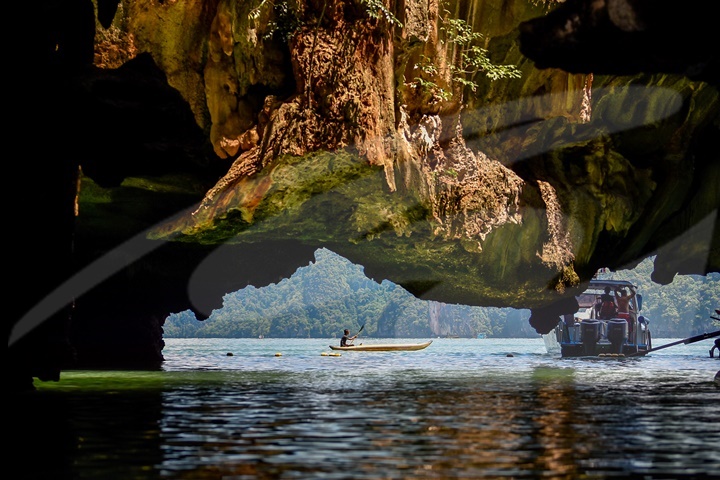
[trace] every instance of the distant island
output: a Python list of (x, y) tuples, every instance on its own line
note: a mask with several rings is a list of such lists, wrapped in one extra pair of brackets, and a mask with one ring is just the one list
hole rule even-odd
[[(206, 321), (198, 321), (190, 310), (169, 315), (164, 325), (164, 336), (171, 338), (338, 338), (346, 327), (355, 333), (364, 324), (363, 335), (367, 337), (400, 338), (454, 337), (475, 338), (531, 338), (539, 335), (528, 324), (529, 310), (452, 305), (418, 299), (394, 283), (387, 281), (380, 283), (366, 277), (363, 268), (326, 249), (318, 249), (315, 254), (315, 262), (301, 268), (290, 278), (263, 288), (248, 287), (225, 296), (223, 308), (214, 311)], [(643, 314), (651, 320), (656, 337), (670, 337), (679, 338), (719, 328), (708, 315), (720, 304), (720, 275), (696, 276), (678, 276), (671, 285), (661, 286), (649, 281), (653, 262), (648, 258), (634, 269), (618, 272), (616, 276), (633, 282), (644, 296)]]

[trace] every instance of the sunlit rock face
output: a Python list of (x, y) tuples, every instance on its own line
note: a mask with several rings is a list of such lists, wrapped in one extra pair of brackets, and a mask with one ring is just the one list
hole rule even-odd
[[(393, 280), (423, 298), (476, 305), (525, 306), (544, 302), (578, 281), (554, 189), (547, 183), (527, 184), (515, 172), (479, 150), (468, 148), (463, 133), (462, 93), (448, 78), (452, 49), (439, 36), (439, 16), (449, 14), (409, 1), (405, 12), (395, 12), (396, 23), (374, 18), (361, 2), (332, 2), (322, 13), (312, 4), (294, 6), (298, 28), (285, 38), (271, 27), (281, 21), (271, 9), (249, 4), (219, 3), (215, 17), (208, 21), (208, 61), (202, 70), (210, 138), (218, 156), (236, 157), (234, 164), (191, 215), (157, 228), (153, 237), (214, 244), (259, 242), (291, 237), (310, 245), (327, 247), (364, 266), (372, 278)], [(188, 68), (171, 63), (175, 57), (142, 36), (144, 31), (170, 38), (182, 32), (170, 29), (179, 6), (170, 4), (141, 12), (128, 3), (137, 48), (149, 48), (168, 73), (168, 81), (194, 100), (197, 92), (180, 86), (197, 84), (186, 80)], [(417, 88), (416, 65), (423, 56), (439, 63), (442, 71), (428, 78), (454, 95), (446, 100)], [(569, 93), (577, 104), (587, 95), (583, 89)], [(515, 17), (504, 20), (504, 35), (511, 31)], [(513, 62), (521, 60), (515, 47)]]
[[(293, 238), (308, 245), (325, 246), (365, 266), (370, 277), (397, 282), (422, 298), (475, 305), (539, 307), (554, 303), (602, 266), (625, 267), (661, 250), (668, 240), (714, 213), (718, 197), (696, 174), (699, 159), (705, 176), (714, 174), (712, 165), (688, 151), (700, 145), (717, 111), (717, 92), (705, 83), (664, 75), (615, 78), (537, 69), (520, 53), (519, 22), (544, 15), (546, 7), (517, 1), (500, 7), (492, 2), (451, 2), (446, 12), (409, 1), (392, 19), (375, 17), (362, 2), (331, 2), (323, 12), (310, 2), (291, 6), (281, 19), (273, 9), (245, 3), (221, 2), (208, 26), (208, 59), (203, 70), (210, 137), (217, 154), (236, 158), (233, 165), (192, 214), (156, 229), (155, 237), (214, 244), (260, 242), (274, 238)], [(484, 33), (496, 63), (518, 64), (523, 74), (520, 79), (482, 80), (475, 92), (454, 90), (449, 71), (458, 54), (441, 29), (450, 15)], [(170, 38), (179, 35), (172, 22), (162, 21), (182, 6), (176, 3), (138, 13), (132, 22), (154, 32), (162, 28)], [(705, 228), (698, 257), (657, 277), (668, 282), (676, 271), (703, 273), (716, 267)], [(446, 99), (421, 90), (414, 81), (422, 58), (430, 58), (439, 70), (429, 80), (455, 94)], [(685, 220), (679, 219), (675, 200), (701, 206)], [(171, 56), (138, 37), (165, 64)], [(173, 65), (168, 72), (186, 72), (182, 65)]]
[[(281, 10), (259, 2), (169, 3), (151, 5), (123, 1), (115, 23), (140, 51), (149, 51), (168, 76), (168, 82), (182, 93), (207, 132), (217, 157), (233, 160), (232, 166), (191, 213), (153, 229), (152, 238), (210, 245), (244, 245), (289, 238), (312, 247), (324, 246), (366, 267), (369, 276), (398, 283), (420, 297), (444, 302), (487, 306), (546, 307), (568, 296), (599, 267), (625, 268), (653, 253), (683, 259), (659, 268), (658, 281), (670, 281), (675, 273), (705, 273), (718, 267), (706, 221), (717, 210), (717, 192), (704, 180), (717, 174), (706, 145), (718, 107), (716, 90), (707, 84), (664, 74), (629, 77), (601, 77), (588, 71), (539, 69), (521, 53), (518, 25), (555, 7), (552, 2), (451, 2), (443, 8), (407, 1), (402, 11), (374, 11), (365, 2), (330, 2), (324, 9), (312, 2), (290, 2)], [(444, 33), (450, 18), (461, 19), (484, 36), (495, 63), (518, 65), (521, 78), (491, 81), (481, 77), (475, 93), (452, 82), (451, 66), (458, 64), (459, 49)], [(418, 87), (419, 66), (427, 58), (438, 70), (423, 79), (451, 94), (445, 97)], [(686, 239), (668, 255), (661, 249), (695, 224), (702, 232), (690, 248)], [(689, 213), (680, 213), (678, 205), (695, 205)]]
[[(69, 276), (108, 254), (123, 259), (105, 287), (77, 291), (76, 323), (91, 322), (110, 301), (124, 302), (123, 312), (141, 312), (154, 323), (134, 338), (157, 335), (163, 314), (191, 309), (201, 318), (222, 305), (222, 295), (250, 284), (260, 286), (280, 280), (311, 260), (314, 249), (324, 246), (363, 266), (369, 277), (394, 281), (421, 298), (447, 303), (534, 309), (531, 324), (541, 333), (576, 307), (571, 295), (600, 267), (627, 268), (650, 255), (657, 255), (655, 280), (668, 283), (676, 273), (706, 273), (720, 269), (717, 227), (720, 176), (715, 145), (719, 137), (717, 84), (712, 82), (713, 54), (701, 36), (682, 69), (683, 52), (671, 47), (674, 40), (687, 47), (694, 29), (685, 26), (662, 39), (666, 48), (629, 69), (633, 61), (620, 47), (604, 58), (602, 44), (618, 46), (630, 19), (621, 7), (614, 29), (586, 30), (584, 9), (573, 49), (538, 49), (558, 18), (574, 9), (634, 6), (643, 2), (570, 2), (547, 24), (521, 22), (544, 17), (557, 3), (501, 0), (386, 3), (384, 9), (359, 0), (271, 2), (228, 0), (147, 2), (99, 0), (96, 26), (90, 10), (70, 1), (35, 12), (54, 32), (64, 29), (74, 35), (32, 39), (38, 55), (22, 123), (31, 125), (42, 111), (55, 127), (47, 137), (24, 133), (22, 143), (33, 147), (22, 178), (36, 178), (35, 189), (46, 194), (26, 201), (27, 218), (52, 207), (59, 217), (49, 228), (24, 220), (34, 239), (53, 231), (52, 250), (19, 249), (49, 272), (41, 288), (20, 303), (15, 320)], [(481, 71), (457, 81), (463, 46), (447, 30), (457, 19), (481, 34), (493, 63), (516, 65), (522, 76), (491, 81)], [(693, 10), (673, 2), (666, 16), (686, 20)], [(633, 27), (633, 45), (653, 49), (642, 28)], [(108, 314), (104, 338), (120, 321)], [(35, 277), (21, 270), (18, 275), (29, 283)], [(133, 238), (135, 250), (118, 249)], [(70, 110), (81, 122), (66, 122)]]

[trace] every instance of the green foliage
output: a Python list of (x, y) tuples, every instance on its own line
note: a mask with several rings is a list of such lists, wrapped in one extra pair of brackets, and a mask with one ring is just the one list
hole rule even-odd
[[(441, 43), (448, 43), (457, 49), (457, 60), (449, 66), (452, 81), (460, 86), (462, 91), (467, 88), (474, 92), (479, 88), (476, 79), (477, 75), (481, 74), (493, 81), (505, 78), (521, 78), (521, 71), (514, 65), (496, 65), (490, 59), (488, 50), (480, 46), (483, 39), (483, 35), (472, 30), (471, 26), (461, 19), (451, 18), (449, 10), (444, 10), (444, 15), (440, 17), (440, 30), (443, 35)], [(439, 75), (438, 69), (427, 56), (421, 55), (419, 62), (414, 65), (414, 69), (418, 70), (426, 77), (418, 76), (413, 79), (413, 86), (435, 97), (447, 101), (454, 95), (427, 78)]]
[(504, 78), (520, 78), (521, 74), (520, 70), (514, 65), (497, 65), (491, 62), (488, 50), (478, 45), (484, 38), (482, 34), (473, 31), (470, 25), (463, 20), (449, 17), (450, 12), (446, 9), (441, 19), (440, 31), (446, 36), (442, 43), (447, 42), (456, 46), (459, 50), (459, 62), (450, 66), (453, 81), (475, 92), (478, 86), (474, 79), (478, 73), (482, 73), (492, 81)]
[[(378, 283), (366, 277), (362, 268), (326, 249), (316, 251), (316, 261), (300, 269), (290, 278), (264, 288), (249, 287), (225, 296), (223, 308), (214, 311), (206, 321), (200, 323), (189, 310), (169, 316), (164, 326), (165, 336), (189, 338), (204, 337), (240, 338), (244, 337), (337, 338), (345, 327), (355, 331), (365, 324), (363, 336), (410, 338), (425, 338), (438, 334), (431, 331), (429, 323), (431, 302), (419, 300), (400, 287), (388, 281)], [(648, 258), (633, 270), (616, 272), (615, 277), (633, 282), (643, 296), (643, 308), (641, 314), (648, 318), (655, 338), (683, 338), (719, 329), (720, 323), (709, 317), (720, 304), (720, 275), (696, 276), (678, 276), (671, 285), (661, 286), (651, 282), (652, 261)], [(445, 305), (440, 320), (443, 330), (439, 333), (471, 337), (483, 332), (489, 337), (533, 337), (538, 334), (528, 325), (528, 310), (485, 308), (460, 305)]]
[[(293, 0), (278, 1), (268, 0), (261, 0), (257, 7), (253, 8), (248, 14), (248, 18), (252, 20), (259, 19), (264, 9), (269, 8), (273, 9), (273, 19), (268, 23), (267, 30), (263, 38), (267, 40), (276, 37), (287, 43), (291, 37), (303, 24), (300, 19), (300, 6)], [(384, 5), (383, 0), (360, 0), (360, 3), (365, 7), (365, 11), (369, 17), (378, 20), (384, 19), (391, 25), (395, 25), (402, 28), (404, 26), (395, 15)]]
[(301, 24), (296, 10), (291, 8), (287, 3), (279, 3), (274, 6), (275, 15), (275, 19), (268, 24), (268, 33), (263, 37), (267, 39), (277, 36), (286, 43), (287, 43), (294, 33), (300, 28)]
[[(363, 336), (411, 338), (424, 338), (436, 335), (430, 329), (429, 319), (431, 303), (418, 299), (397, 285), (387, 281), (378, 283), (366, 277), (362, 268), (326, 249), (316, 251), (316, 262), (299, 269), (291, 278), (260, 289), (249, 287), (225, 296), (223, 308), (213, 311), (207, 320), (200, 322), (188, 311), (169, 316), (164, 326), (165, 336), (190, 338), (207, 337), (240, 338), (244, 337), (307, 338), (337, 338), (344, 328), (356, 330), (365, 325)], [(536, 335), (527, 324), (527, 314), (523, 320), (514, 309), (488, 309), (458, 305), (448, 305), (443, 308), (444, 318), (439, 319), (445, 329), (441, 333), (472, 337), (479, 333), (519, 337)], [(507, 317), (517, 318), (517, 322), (506, 322)]]
[(625, 270), (615, 273), (615, 278), (630, 280), (638, 287), (638, 291), (644, 297), (641, 314), (650, 320), (651, 331), (656, 338), (683, 338), (708, 332), (720, 328), (720, 322), (714, 321), (710, 316), (714, 313), (714, 309), (720, 307), (720, 274), (710, 274), (706, 276), (686, 275), (677, 275), (670, 285), (659, 285), (651, 281), (651, 275), (653, 268), (653, 258), (645, 260), (632, 270)]
[(461, 46), (468, 46), (483, 39), (482, 34), (473, 31), (466, 21), (449, 17), (450, 12), (446, 9), (444, 11), (444, 15), (441, 19), (442, 23), (440, 29), (447, 37), (452, 42)]
[(248, 18), (252, 20), (258, 20), (264, 8), (273, 8), (273, 19), (268, 23), (266, 33), (261, 37), (265, 40), (269, 40), (273, 38), (278, 38), (283, 42), (287, 43), (294, 33), (302, 26), (299, 17), (299, 10), (295, 2), (284, 1), (280, 2), (275, 2), (271, 0), (261, 0), (257, 7), (253, 8), (248, 14)]
[(434, 81), (428, 80), (424, 77), (434, 77), (438, 75), (439, 71), (430, 58), (421, 54), (419, 62), (415, 64), (413, 68), (420, 71), (425, 76), (416, 76), (413, 80), (412, 87), (419, 89), (421, 92), (429, 94), (434, 98), (438, 98), (444, 101), (448, 101), (452, 99), (452, 93), (438, 86)]
[(462, 83), (470, 87), (472, 91), (476, 91), (477, 85), (474, 81), (466, 79), (466, 75), (473, 79), (476, 73), (481, 72), (492, 81), (504, 78), (520, 78), (521, 72), (513, 65), (497, 65), (492, 63), (489, 58), (489, 52), (485, 49), (478, 46), (471, 46), (461, 53), (461, 59), (460, 67), (453, 67), (454, 81)]
[(403, 25), (395, 16), (384, 4), (383, 0), (360, 0), (361, 4), (365, 5), (368, 16), (374, 19), (385, 19), (389, 24), (398, 26), (402, 29)]

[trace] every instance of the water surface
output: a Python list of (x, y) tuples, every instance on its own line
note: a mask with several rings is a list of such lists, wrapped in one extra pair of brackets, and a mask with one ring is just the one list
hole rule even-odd
[[(23, 424), (32, 427), (13, 444), (18, 450), (44, 448), (47, 461), (26, 465), (27, 478), (252, 479), (565, 478), (720, 478), (720, 388), (712, 381), (720, 362), (708, 355), (712, 340), (670, 347), (639, 358), (567, 359), (545, 353), (544, 341), (538, 339), (435, 339), (427, 349), (413, 352), (342, 352), (340, 356), (325, 355), (334, 339), (167, 339), (163, 371), (65, 371), (60, 382), (37, 383), (39, 391), (25, 399), (23, 407), (36, 413)], [(361, 339), (364, 343), (419, 342), (427, 340)], [(656, 347), (678, 339), (656, 339)]]

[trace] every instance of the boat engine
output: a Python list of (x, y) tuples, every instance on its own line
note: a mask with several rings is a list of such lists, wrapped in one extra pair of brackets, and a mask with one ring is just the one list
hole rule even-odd
[(602, 323), (598, 320), (594, 319), (584, 319), (581, 324), (581, 337), (585, 352), (585, 355), (590, 356), (596, 355), (596, 345), (601, 336)]
[(627, 320), (620, 318), (614, 318), (607, 321), (607, 338), (611, 345), (611, 353), (622, 354), (623, 345), (627, 336), (628, 328)]

